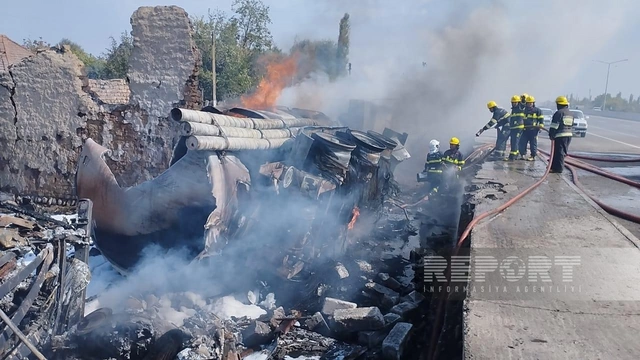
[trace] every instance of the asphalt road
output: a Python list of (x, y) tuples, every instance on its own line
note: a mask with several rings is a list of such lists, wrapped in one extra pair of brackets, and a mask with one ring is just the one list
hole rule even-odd
[[(622, 154), (634, 155), (640, 159), (640, 121), (616, 119), (590, 115), (588, 120), (588, 132), (585, 138), (574, 137), (570, 145), (569, 152), (584, 155), (602, 156)], [(640, 216), (640, 190), (618, 182), (584, 171), (580, 170), (578, 175), (581, 182), (590, 194), (609, 205)], [(640, 182), (640, 163), (616, 163), (590, 162), (607, 170)], [(640, 225), (625, 220), (619, 219), (620, 223), (633, 233), (636, 237), (640, 238)], [(546, 133), (542, 132), (539, 137), (539, 147), (544, 150), (549, 151), (550, 147), (550, 142)], [(484, 142), (495, 141), (495, 130), (489, 130), (477, 140)]]

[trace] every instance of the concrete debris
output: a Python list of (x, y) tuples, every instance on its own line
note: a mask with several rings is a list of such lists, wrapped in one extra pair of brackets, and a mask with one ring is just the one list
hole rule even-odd
[(271, 328), (266, 324), (259, 321), (255, 321), (242, 332), (242, 341), (244, 345), (250, 348), (265, 344), (270, 341), (271, 335)]
[(377, 283), (373, 282), (370, 282), (365, 285), (366, 289), (375, 294), (374, 296), (379, 300), (382, 307), (386, 309), (390, 309), (391, 308), (398, 303), (400, 297), (399, 293)]
[(326, 297), (321, 312), (325, 315), (330, 316), (334, 315), (336, 310), (347, 309), (353, 309), (357, 307), (357, 304), (355, 303), (342, 300), (328, 297)]
[(390, 312), (394, 313), (402, 317), (402, 319), (406, 321), (406, 320), (410, 319), (418, 307), (418, 305), (412, 302), (404, 302), (399, 304), (398, 304), (391, 308)]
[(389, 329), (390, 328), (394, 326), (395, 324), (402, 320), (402, 318), (400, 315), (393, 313), (388, 313), (384, 315), (385, 324), (385, 328)]
[(355, 261), (359, 268), (361, 272), (366, 273), (372, 273), (374, 272), (373, 267), (370, 263), (364, 260), (355, 260)]
[(325, 336), (330, 336), (330, 330), (329, 326), (324, 317), (320, 312), (316, 312), (315, 314), (305, 321), (305, 329), (316, 332)]
[(364, 307), (366, 308), (343, 309), (335, 310), (333, 318), (333, 327), (338, 332), (353, 332), (373, 330), (378, 330), (383, 328), (385, 323), (383, 316), (378, 307)]
[(412, 324), (408, 323), (397, 323), (390, 332), (384, 340), (382, 346), (383, 355), (385, 359), (399, 360), (403, 358), (402, 356), (412, 328)]
[(336, 263), (335, 269), (340, 279), (344, 279), (348, 277), (349, 277), (349, 273), (345, 266), (343, 264), (339, 263), (337, 265)]
[(381, 345), (387, 334), (386, 332), (382, 331), (364, 331), (358, 333), (358, 343), (371, 349), (379, 347)]
[(273, 328), (277, 328), (282, 320), (287, 316), (283, 307), (279, 307), (275, 309), (274, 308), (272, 316), (270, 320), (270, 324)]
[(383, 285), (390, 289), (395, 291), (398, 292), (401, 290), (402, 286), (396, 279), (390, 276), (386, 273), (379, 273), (377, 279), (378, 282)]
[(425, 299), (424, 295), (414, 290), (405, 296), (400, 299), (403, 302), (408, 302), (413, 303), (420, 306)]

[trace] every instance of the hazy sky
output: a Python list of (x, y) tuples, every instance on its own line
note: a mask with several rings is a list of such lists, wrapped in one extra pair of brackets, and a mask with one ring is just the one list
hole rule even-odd
[[(539, 2), (523, 1), (505, 1), (504, 12), (484, 14), (485, 27), (496, 27), (510, 36), (495, 41), (511, 39), (508, 45), (522, 58), (528, 58), (527, 69), (516, 70), (504, 68), (499, 61), (490, 72), (501, 73), (500, 77), (512, 76), (526, 89), (528, 79), (533, 78), (548, 84), (550, 89), (587, 96), (590, 88), (594, 96), (603, 92), (607, 67), (592, 60), (612, 61), (625, 58), (630, 60), (612, 69), (608, 92), (640, 95), (640, 45), (640, 22), (636, 21), (640, 12), (640, 2), (624, 0), (604, 1), (544, 0)], [(464, 15), (485, 5), (495, 5), (496, 1), (444, 0), (397, 0), (396, 2), (376, 0), (263, 0), (271, 9), (271, 30), (277, 45), (287, 50), (296, 37), (326, 38), (337, 39), (338, 20), (346, 10), (352, 18), (351, 55), (354, 71), (373, 67), (373, 62), (393, 68), (406, 67), (403, 72), (418, 71), (423, 61), (428, 61), (429, 51), (421, 40), (426, 32), (438, 31), (449, 25), (455, 27), (457, 21), (464, 21)], [(117, 37), (121, 31), (130, 31), (129, 17), (138, 6), (175, 4), (182, 7), (191, 15), (206, 15), (208, 8), (217, 8), (230, 12), (231, 0), (204, 1), (200, 0), (151, 1), (133, 0), (23, 0), (6, 2), (2, 5), (3, 19), (0, 23), (0, 32), (20, 43), (26, 38), (36, 39), (40, 37), (49, 42), (56, 42), (65, 37), (78, 43), (91, 53), (99, 54), (110, 44), (109, 36)], [(570, 58), (554, 62), (555, 52), (569, 50), (564, 55)], [(537, 10), (527, 9), (525, 5), (536, 3)], [(519, 34), (521, 41), (513, 41), (514, 34)], [(546, 66), (535, 66), (539, 58)], [(560, 11), (566, 14), (553, 21)], [(540, 96), (553, 97), (551, 91)], [(558, 73), (569, 74), (559, 78)]]

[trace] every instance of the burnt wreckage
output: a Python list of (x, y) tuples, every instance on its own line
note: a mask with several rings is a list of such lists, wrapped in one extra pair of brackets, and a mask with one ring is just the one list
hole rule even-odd
[[(237, 241), (251, 241), (264, 246), (253, 250), (274, 253), (279, 274), (287, 278), (294, 276), (304, 264), (323, 254), (343, 253), (346, 245), (345, 233), (361, 212), (375, 214), (389, 195), (398, 189), (392, 177), (395, 165), (411, 157), (404, 147), (407, 137), (388, 128), (382, 133), (358, 131), (335, 123), (322, 113), (308, 110), (280, 107), (268, 111), (233, 108), (224, 111), (210, 106), (199, 111), (176, 108), (171, 111), (171, 118), (181, 124), (181, 136), (175, 147), (169, 168), (156, 178), (133, 187), (121, 188), (102, 157), (109, 151), (89, 138), (84, 143), (78, 164), (76, 181), (78, 198), (92, 199), (96, 245), (119, 272), (126, 273), (140, 260), (142, 250), (152, 243), (167, 248), (186, 248), (196, 257), (202, 259), (223, 251), (225, 247)], [(277, 248), (260, 238), (278, 239)]]

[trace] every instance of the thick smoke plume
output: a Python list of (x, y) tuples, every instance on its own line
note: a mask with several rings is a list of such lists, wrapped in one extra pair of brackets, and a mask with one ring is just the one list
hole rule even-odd
[[(347, 111), (349, 99), (363, 99), (389, 107), (394, 115), (388, 126), (400, 132), (408, 132), (412, 160), (398, 167), (413, 178), (422, 167), (429, 139), (439, 139), (445, 151), (449, 137), (457, 136), (463, 141), (463, 152), (467, 155), (474, 140), (474, 133), (491, 118), (484, 104), (490, 99), (507, 108), (510, 96), (527, 92), (541, 101), (552, 99), (563, 91), (565, 86), (624, 24), (638, 14), (637, 3), (626, 0), (605, 3), (594, 0), (539, 1), (532, 2), (404, 0), (396, 3), (378, 0), (350, 1), (326, 0), (306, 3), (304, 8), (314, 20), (302, 28), (290, 28), (292, 40), (296, 35), (325, 38), (327, 32), (317, 33), (318, 28), (335, 25), (335, 40), (338, 34), (338, 21), (346, 11), (351, 15), (350, 57), (353, 68), (351, 75), (332, 82), (324, 74), (316, 74), (301, 84), (285, 89), (279, 99), (279, 104), (319, 110), (335, 118)], [(293, 218), (290, 214), (304, 217), (303, 204), (291, 204), (286, 208), (276, 208), (265, 221), (273, 222), (272, 230), (260, 238), (237, 239), (237, 244), (226, 250), (223, 263), (191, 264), (191, 259), (181, 253), (151, 252), (129, 278), (100, 295), (100, 306), (121, 307), (127, 296), (138, 296), (147, 292), (194, 292), (205, 298), (253, 287), (250, 279), (255, 278), (247, 264), (261, 260), (254, 253), (284, 246), (285, 230)], [(301, 16), (299, 7), (291, 16)]]
[(411, 167), (413, 172), (423, 159), (429, 139), (438, 139), (445, 147), (449, 137), (456, 136), (462, 140), (464, 152), (468, 153), (474, 140), (473, 134), (489, 120), (490, 114), (484, 105), (491, 99), (507, 109), (511, 95), (526, 93), (532, 94), (541, 102), (563, 94), (566, 83), (591, 62), (592, 56), (638, 12), (637, 6), (626, 0), (606, 4), (596, 0), (540, 1), (535, 3), (490, 1), (457, 1), (453, 2), (409, 0), (398, 4), (373, 0), (346, 4), (330, 1), (321, 2), (337, 20), (345, 10), (352, 18), (350, 58), (354, 70), (351, 76), (332, 83), (321, 75), (295, 87), (284, 90), (281, 103), (320, 109), (334, 116), (347, 110), (349, 99), (363, 99), (390, 106), (394, 114), (391, 127), (401, 132), (409, 132), (409, 149), (415, 161), (402, 164), (401, 169)]

